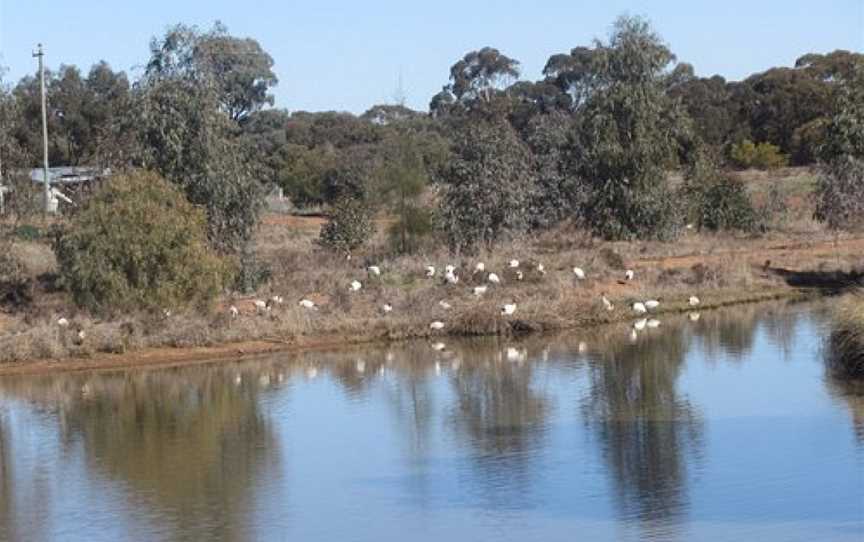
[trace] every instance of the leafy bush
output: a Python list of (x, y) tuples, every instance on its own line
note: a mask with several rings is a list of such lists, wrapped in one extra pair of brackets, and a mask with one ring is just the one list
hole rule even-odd
[(442, 172), (442, 177), (447, 186), (439, 210), (438, 222), (446, 234), (451, 250), (470, 250), (479, 245), (489, 248), (497, 242), (526, 231), (529, 227), (530, 197), (534, 193), (530, 151), (519, 140), (511, 126), (503, 120), (473, 122), (469, 120), (456, 137), (453, 157)]
[(318, 147), (310, 149), (303, 145), (289, 144), (284, 146), (282, 152), (284, 163), (277, 173), (277, 180), (294, 205), (301, 207), (309, 207), (323, 204), (325, 200), (324, 192), (326, 174), (337, 166), (337, 162), (339, 158), (337, 151), (329, 146)]
[(180, 309), (192, 306), (203, 308), (209, 305), (230, 280), (232, 273), (226, 261), (210, 252), (207, 241), (207, 221), (204, 212), (190, 204), (177, 189), (156, 174), (142, 171), (118, 176), (95, 194), (73, 218), (67, 228), (57, 233), (54, 246), (62, 279), (78, 304), (99, 313), (115, 313), (141, 309)]
[(788, 161), (787, 157), (781, 153), (779, 147), (770, 143), (766, 142), (755, 144), (751, 141), (746, 139), (733, 145), (730, 150), (730, 158), (740, 168), (775, 169), (786, 165)]
[(374, 231), (374, 226), (372, 222), (372, 212), (366, 202), (359, 198), (343, 197), (334, 205), (330, 220), (322, 227), (319, 237), (319, 243), (332, 250), (343, 252), (347, 254), (364, 244), (370, 238)]
[(716, 231), (721, 230), (733, 230), (750, 231), (754, 230), (757, 224), (757, 216), (749, 196), (743, 183), (727, 177), (722, 177), (697, 192), (698, 202), (697, 200), (698, 220), (701, 227)]

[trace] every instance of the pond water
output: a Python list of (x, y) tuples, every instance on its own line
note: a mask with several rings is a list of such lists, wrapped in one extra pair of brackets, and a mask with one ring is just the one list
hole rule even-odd
[(820, 353), (827, 322), (823, 306), (768, 304), (667, 319), (633, 339), (626, 325), (523, 340), (448, 340), (440, 352), (427, 342), (163, 369), (0, 378), (0, 540), (375, 540), (760, 540), (864, 540), (864, 397), (827, 377)]

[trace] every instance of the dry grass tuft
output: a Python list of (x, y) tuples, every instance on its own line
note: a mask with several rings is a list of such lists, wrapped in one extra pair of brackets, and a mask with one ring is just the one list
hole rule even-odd
[(834, 328), (828, 340), (828, 359), (831, 367), (838, 376), (850, 378), (864, 378), (864, 290), (860, 290), (854, 294), (850, 295), (839, 304), (834, 313)]

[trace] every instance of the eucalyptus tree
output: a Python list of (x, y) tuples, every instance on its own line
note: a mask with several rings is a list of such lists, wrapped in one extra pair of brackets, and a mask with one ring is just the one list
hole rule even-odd
[(211, 32), (202, 34), (195, 28), (179, 25), (168, 31), (162, 39), (154, 39), (151, 43), (151, 57), (137, 91), (141, 93), (141, 136), (145, 152), (144, 163), (181, 188), (192, 203), (203, 206), (207, 211), (209, 240), (212, 246), (222, 253), (247, 253), (263, 203), (263, 186), (253, 177), (249, 159), (236, 135), (239, 129), (233, 117), (236, 110), (231, 110), (222, 71), (212, 69), (210, 54), (202, 55), (200, 48), (210, 40), (225, 37), (225, 29), (218, 25)]
[(523, 138), (533, 155), (532, 166), (534, 182), (529, 205), (530, 225), (532, 229), (543, 229), (552, 227), (567, 219), (580, 218), (580, 211), (587, 201), (589, 185), (573, 171), (567, 157), (570, 136), (573, 129), (574, 121), (571, 116), (559, 109), (533, 116), (523, 131)]
[(518, 61), (509, 57), (492, 47), (486, 47), (466, 53), (463, 58), (452, 65), (450, 69), (450, 83), (444, 86), (441, 91), (430, 100), (430, 111), (434, 117), (439, 117), (489, 103), (519, 77), (520, 71)]
[(180, 24), (170, 28), (161, 40), (153, 38), (150, 45), (151, 56), (146, 68), (147, 77), (187, 77), (200, 81), (205, 77), (214, 88), (220, 109), (232, 120), (238, 121), (267, 105), (272, 105), (274, 100), (269, 90), (279, 82), (272, 69), (274, 63), (272, 58), (255, 39), (231, 36), (225, 26), (218, 22), (209, 31), (201, 32), (196, 28)]
[(860, 63), (856, 68), (852, 76), (844, 80), (832, 117), (826, 128), (824, 143), (820, 150), (820, 174), (816, 192), (817, 200), (816, 217), (833, 229), (852, 229), (864, 226), (864, 63)]
[(441, 174), (446, 188), (439, 209), (439, 223), (447, 237), (451, 249), (456, 251), (471, 250), (479, 245), (488, 248), (500, 241), (527, 231), (530, 225), (530, 201), (534, 191), (530, 151), (520, 140), (513, 128), (503, 118), (493, 119), (466, 119), (454, 136), (453, 155)]
[(554, 54), (548, 59), (543, 71), (546, 80), (554, 84), (563, 92), (567, 93), (571, 97), (573, 104), (578, 105), (584, 102), (595, 83), (595, 78), (598, 74), (595, 64), (602, 53), (602, 45), (597, 43), (595, 48), (581, 46), (575, 47), (567, 54)]
[(490, 47), (485, 47), (479, 50), (469, 52), (451, 67), (450, 72), (451, 85), (450, 89), (459, 100), (480, 100), (490, 102), (496, 90), (502, 90), (508, 86), (510, 82), (519, 77), (519, 62), (503, 54), (497, 49)]
[(4, 69), (0, 66), (0, 184), (7, 180), (9, 172), (15, 169), (26, 167), (29, 163), (30, 156), (27, 148), (22, 146), (15, 135), (24, 121), (20, 108), (20, 104), (3, 80)]
[(577, 108), (577, 127), (571, 139), (571, 157), (575, 174), (590, 183), (590, 191), (582, 210), (582, 217), (597, 234), (610, 238), (668, 237), (674, 234), (678, 215), (667, 180), (667, 171), (676, 166), (690, 141), (690, 123), (688, 117), (665, 92), (666, 71), (676, 58), (645, 20), (637, 17), (621, 17), (616, 22), (608, 43), (596, 43), (585, 74), (584, 102)]

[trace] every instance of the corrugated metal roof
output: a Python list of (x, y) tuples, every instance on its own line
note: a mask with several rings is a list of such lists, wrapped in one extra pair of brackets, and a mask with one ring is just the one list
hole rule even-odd
[[(110, 169), (104, 169), (76, 166), (78, 167), (59, 167), (49, 168), (49, 182), (53, 184), (75, 184), (84, 182), (88, 182), (100, 177), (110, 176)], [(43, 183), (44, 179), (43, 168), (29, 170), (29, 176), (33, 182)]]

